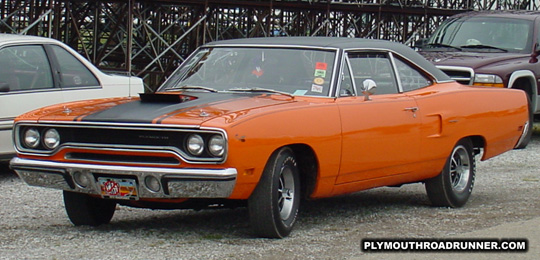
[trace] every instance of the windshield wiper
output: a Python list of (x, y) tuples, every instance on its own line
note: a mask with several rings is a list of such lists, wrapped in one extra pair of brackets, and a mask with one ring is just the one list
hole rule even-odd
[(437, 47), (450, 48), (455, 49), (461, 51), (461, 48), (455, 46), (439, 43), (430, 43), (426, 45), (433, 47)]
[(286, 92), (271, 89), (263, 88), (231, 88), (233, 89), (229, 89), (229, 91), (248, 92), (266, 92), (275, 93), (292, 97), (294, 97), (295, 96), (291, 94)]
[(181, 87), (167, 89), (167, 91), (172, 91), (182, 89), (190, 89), (203, 90), (211, 92), (218, 92), (218, 90), (209, 87), (199, 86), (191, 86), (185, 85)]
[(501, 48), (493, 46), (487, 45), (483, 45), (479, 44), (481, 45), (469, 45), (459, 46), (462, 48), (466, 48), (483, 49), (492, 49), (499, 50), (504, 52), (508, 52), (508, 50)]

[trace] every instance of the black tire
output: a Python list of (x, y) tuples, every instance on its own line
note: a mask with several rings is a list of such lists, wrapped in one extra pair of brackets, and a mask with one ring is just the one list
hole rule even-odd
[(84, 194), (67, 191), (63, 191), (63, 195), (66, 212), (71, 222), (76, 226), (84, 225), (95, 226), (109, 223), (113, 216), (116, 208), (116, 203), (115, 201), (97, 198)]
[(476, 167), (471, 140), (465, 139), (457, 143), (449, 157), (441, 173), (435, 177), (425, 181), (425, 185), (428, 196), (434, 206), (451, 207), (461, 207), (465, 205), (472, 192), (474, 184)]
[(248, 209), (252, 228), (257, 236), (269, 238), (283, 238), (290, 234), (296, 221), (300, 202), (300, 184), (299, 173), (293, 151), (289, 148), (284, 147), (275, 152), (271, 157), (267, 163), (257, 186), (248, 201)]

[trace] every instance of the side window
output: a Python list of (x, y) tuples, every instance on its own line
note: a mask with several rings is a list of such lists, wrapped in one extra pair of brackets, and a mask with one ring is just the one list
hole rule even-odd
[(432, 81), (427, 78), (418, 71), (410, 66), (402, 60), (396, 58), (395, 60), (398, 73), (399, 77), (404, 92), (422, 88), (431, 85)]
[(374, 94), (387, 94), (398, 93), (397, 84), (390, 60), (386, 53), (361, 52), (359, 53), (349, 53), (348, 55), (355, 84), (358, 88), (362, 88), (364, 80), (370, 79), (374, 81), (377, 87)]
[(61, 47), (52, 44), (51, 48), (53, 51), (60, 67), (60, 76), (61, 86), (64, 88), (78, 87), (99, 86), (99, 82), (96, 77), (92, 74), (88, 68), (70, 53)]
[(17, 91), (48, 89), (54, 88), (51, 67), (44, 49), (41, 45), (25, 45), (23, 46), (13, 46), (0, 49), (0, 83), (10, 92)]

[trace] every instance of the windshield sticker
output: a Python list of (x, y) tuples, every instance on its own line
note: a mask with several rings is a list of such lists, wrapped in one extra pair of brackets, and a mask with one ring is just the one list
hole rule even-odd
[(323, 85), (325, 81), (324, 80), (323, 78), (317, 77), (319, 78), (315, 78), (313, 81), (313, 83), (317, 84), (318, 85)]
[(73, 79), (74, 84), (76, 85), (80, 85), (82, 84), (82, 80), (80, 76), (74, 76)]
[(257, 77), (258, 78), (264, 74), (264, 72), (258, 65), (251, 73)]
[(325, 78), (326, 74), (326, 70), (316, 69), (315, 72), (314, 76), (316, 77), (320, 77)]
[(304, 95), (309, 91), (305, 90), (297, 90), (293, 93), (293, 95), (297, 95), (299, 96)]
[(318, 85), (314, 84), (312, 84), (311, 90), (312, 92), (321, 93), (323, 92), (323, 86)]
[(323, 62), (316, 62), (316, 64), (315, 69), (320, 70), (325, 70), (326, 72), (327, 68), (327, 63)]

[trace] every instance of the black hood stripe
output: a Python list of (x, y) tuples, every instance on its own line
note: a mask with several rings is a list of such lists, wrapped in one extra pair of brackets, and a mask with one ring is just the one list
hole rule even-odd
[[(177, 111), (174, 112), (164, 116), (158, 120), (157, 121), (158, 125), (159, 124), (164, 120), (170, 117), (173, 117), (179, 114), (188, 112), (193, 110), (200, 109), (209, 105), (210, 105), (209, 103), (205, 103), (197, 106), (191, 106), (188, 108)], [(215, 101), (217, 102), (212, 102), (211, 105), (216, 105), (218, 104), (225, 103), (231, 101), (231, 99), (223, 99), (225, 100)], [(236, 100), (240, 99), (244, 99), (252, 97), (253, 96), (248, 97), (244, 96), (237, 96), (233, 98), (237, 99)]]
[(111, 108), (95, 112), (84, 117), (81, 121), (90, 122), (109, 122), (132, 123), (152, 123), (153, 120), (165, 116), (159, 120), (160, 122), (164, 119), (170, 116), (169, 114), (176, 112), (175, 114), (206, 106), (213, 103), (223, 102), (240, 98), (246, 98), (247, 95), (240, 94), (220, 93), (189, 93), (189, 95), (196, 98), (196, 99), (179, 103), (165, 102), (143, 102), (139, 100), (134, 101), (118, 105)]

